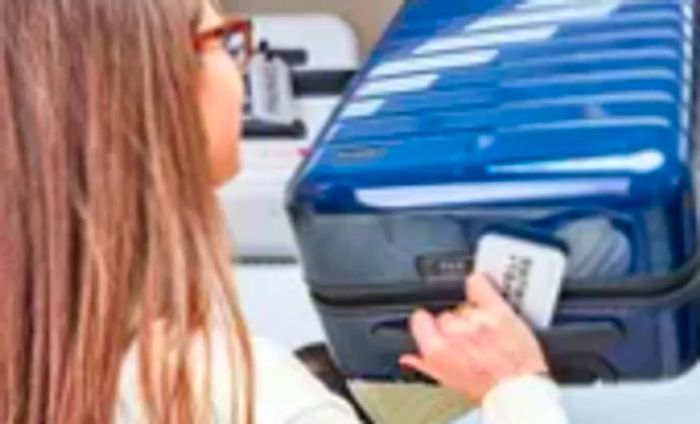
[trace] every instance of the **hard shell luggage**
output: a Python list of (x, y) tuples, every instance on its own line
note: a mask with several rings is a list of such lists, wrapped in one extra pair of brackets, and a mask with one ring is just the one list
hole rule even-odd
[(697, 247), (696, 138), (696, 7), (694, 1), (620, 0), (507, 0), (469, 1), (415, 0), (406, 2), (289, 185), (288, 207), (302, 255), (305, 276), (341, 370), (354, 379), (397, 379), (406, 377), (396, 364), (399, 354), (414, 349), (407, 327), (409, 314), (420, 306), (439, 312), (462, 302), (462, 277), (471, 270), (476, 243), (483, 234), (502, 227), (535, 231), (554, 237), (569, 246), (570, 265), (553, 327), (540, 334), (556, 376), (563, 381), (654, 379), (681, 374), (700, 358), (700, 280), (695, 276), (700, 259)]

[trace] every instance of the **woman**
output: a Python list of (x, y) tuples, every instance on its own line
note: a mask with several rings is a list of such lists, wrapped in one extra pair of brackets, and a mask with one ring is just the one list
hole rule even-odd
[[(296, 363), (280, 351), (248, 337), (229, 275), (228, 253), (212, 188), (235, 173), (238, 167), (238, 140), (242, 91), (237, 65), (222, 47), (222, 39), (238, 27), (224, 22), (211, 6), (198, 0), (0, 0), (0, 423), (63, 424), (116, 422), (193, 423), (214, 422), (259, 423), (357, 423), (349, 407), (329, 394)], [(486, 399), (487, 415), (515, 388), (528, 384), (545, 394), (550, 384), (531, 375), (547, 370), (530, 334), (483, 279), (469, 285), (474, 305), (457, 314), (446, 314), (437, 319), (418, 312), (413, 325), (423, 356), (406, 356), (402, 362), (436, 377), (448, 386), (476, 400)], [(510, 422), (508, 417), (496, 417), (494, 423)]]

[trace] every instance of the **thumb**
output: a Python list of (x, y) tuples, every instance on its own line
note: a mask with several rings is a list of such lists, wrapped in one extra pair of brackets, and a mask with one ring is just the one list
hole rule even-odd
[(466, 282), (466, 290), (467, 300), (478, 307), (482, 307), (490, 309), (499, 309), (497, 310), (510, 309), (504, 298), (491, 281), (490, 279), (483, 275), (476, 274), (469, 277)]
[(425, 362), (424, 360), (416, 355), (410, 354), (405, 354), (400, 356), (399, 363), (401, 367), (419, 372), (424, 375), (430, 377), (435, 377), (429, 366)]

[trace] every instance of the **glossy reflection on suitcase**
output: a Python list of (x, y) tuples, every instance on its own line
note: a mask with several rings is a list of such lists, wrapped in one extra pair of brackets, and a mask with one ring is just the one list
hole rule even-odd
[(541, 334), (554, 370), (561, 381), (656, 379), (680, 374), (700, 358), (700, 282), (696, 279), (697, 197), (694, 165), (696, 12), (694, 1), (628, 0), (491, 0), (483, 1), (413, 0), (400, 11), (288, 188), (288, 207), (302, 255), (305, 275), (341, 370), (355, 378), (397, 379), (403, 376), (395, 361), (400, 353), (414, 348), (406, 328), (406, 319), (418, 306), (440, 311), (461, 302), (461, 279), (471, 269), (476, 242), (492, 229), (512, 228), (545, 233), (567, 244), (571, 257), (561, 302), (553, 328)]

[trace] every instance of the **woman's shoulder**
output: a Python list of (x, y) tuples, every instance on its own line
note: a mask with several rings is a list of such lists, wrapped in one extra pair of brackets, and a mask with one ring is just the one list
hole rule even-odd
[(290, 351), (279, 346), (268, 340), (260, 338), (253, 338), (253, 350), (256, 392), (256, 412), (257, 422), (261, 424), (300, 423), (358, 423), (353, 410), (347, 403), (332, 393), (297, 360)]
[[(332, 419), (339, 424), (346, 423), (358, 423), (350, 406), (327, 390), (323, 384), (310, 374), (291, 352), (266, 339), (253, 337), (251, 341), (254, 367), (254, 373), (256, 424), (308, 423), (320, 423)], [(232, 415), (233, 371), (226, 334), (222, 331), (213, 331), (209, 339), (209, 348), (205, 348), (205, 337), (195, 337), (192, 353), (191, 364), (196, 368), (201, 369), (202, 364), (208, 363), (211, 371), (209, 379), (211, 399), (214, 416), (221, 422), (229, 422)], [(120, 377), (118, 416), (117, 422), (139, 422), (139, 416), (144, 410), (139, 391), (139, 356), (137, 346), (131, 346), (124, 359)], [(196, 375), (205, 375), (203, 371), (192, 373)]]

